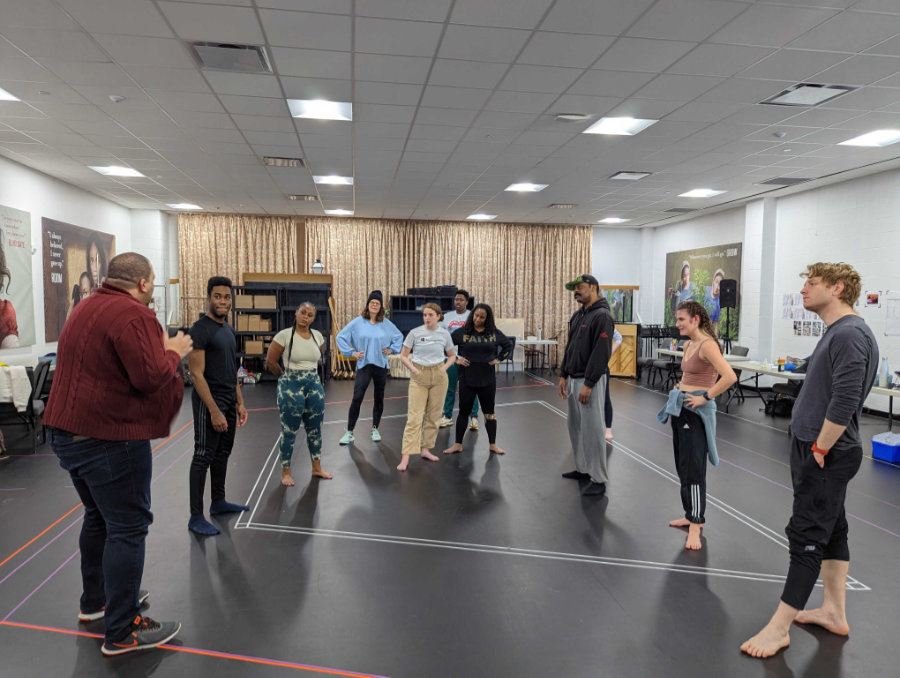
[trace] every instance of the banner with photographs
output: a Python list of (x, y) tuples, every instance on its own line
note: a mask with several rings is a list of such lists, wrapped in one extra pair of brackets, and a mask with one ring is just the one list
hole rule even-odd
[(36, 338), (34, 310), (31, 228), (31, 215), (27, 212), (0, 205), (0, 350), (34, 345)]
[(618, 323), (629, 323), (633, 322), (634, 291), (639, 288), (632, 286), (616, 287), (600, 286), (600, 293), (607, 301), (610, 307), (610, 311), (614, 321)]
[(43, 217), (42, 227), (44, 266), (45, 342), (57, 341), (67, 318), (77, 304), (98, 289), (106, 278), (108, 261), (115, 255), (115, 236)]
[[(737, 340), (739, 330), (742, 248), (742, 242), (668, 253), (666, 257), (666, 279), (664, 318), (666, 326), (673, 326), (675, 322), (675, 311), (680, 303), (693, 300), (702, 303), (708, 312), (720, 339)], [(724, 279), (734, 279), (737, 283), (737, 303), (735, 308), (726, 309), (721, 306), (720, 293), (720, 282)]]

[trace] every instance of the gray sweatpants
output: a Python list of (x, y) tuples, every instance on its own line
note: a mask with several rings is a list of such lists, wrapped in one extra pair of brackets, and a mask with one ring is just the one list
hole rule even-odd
[(583, 404), (578, 401), (578, 395), (584, 383), (584, 378), (567, 378), (568, 428), (574, 456), (576, 471), (589, 474), (594, 482), (606, 483), (608, 479), (606, 451), (604, 410), (605, 392), (608, 387), (607, 376), (605, 375), (594, 385), (588, 403)]

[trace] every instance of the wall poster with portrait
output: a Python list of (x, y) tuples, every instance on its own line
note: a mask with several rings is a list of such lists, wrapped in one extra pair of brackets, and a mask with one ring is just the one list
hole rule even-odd
[(635, 290), (640, 289), (636, 286), (605, 286), (601, 285), (599, 289), (600, 295), (606, 299), (610, 307), (610, 311), (615, 323), (633, 323), (634, 297)]
[[(708, 312), (719, 337), (723, 339), (737, 340), (740, 320), (742, 243), (732, 243), (710, 247), (667, 253), (666, 262), (664, 318), (666, 326), (674, 326), (676, 309), (681, 302), (694, 300), (702, 303)], [(720, 283), (722, 279), (734, 279), (737, 283), (737, 306), (727, 310), (721, 306)]]
[(31, 217), (28, 212), (0, 205), (0, 349), (5, 349), (29, 346), (35, 343), (35, 328), (32, 259)]
[(106, 278), (108, 262), (115, 254), (115, 236), (46, 218), (42, 218), (42, 229), (44, 266), (45, 342), (57, 341), (67, 318), (78, 303), (95, 292)]

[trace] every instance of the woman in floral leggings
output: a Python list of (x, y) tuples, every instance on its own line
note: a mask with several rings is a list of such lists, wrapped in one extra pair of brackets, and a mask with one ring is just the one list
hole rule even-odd
[[(324, 390), (318, 377), (317, 368), (324, 344), (324, 339), (321, 333), (310, 327), (316, 316), (315, 307), (309, 302), (303, 302), (295, 313), (296, 324), (277, 333), (269, 346), (266, 358), (266, 368), (278, 376), (277, 399), (282, 431), (279, 441), (282, 470), (281, 484), (286, 487), (295, 485), (291, 473), (291, 460), (297, 431), (301, 426), (305, 429), (312, 466), (312, 475), (324, 479), (329, 479), (333, 476), (322, 469), (320, 460), (322, 445), (321, 427), (324, 417), (325, 403)], [(282, 358), (284, 363), (284, 371), (279, 363)]]

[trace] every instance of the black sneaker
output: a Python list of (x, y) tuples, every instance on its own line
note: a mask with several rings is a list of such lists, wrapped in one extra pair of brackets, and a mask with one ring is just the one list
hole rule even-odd
[(562, 477), (568, 479), (585, 480), (590, 478), (590, 475), (587, 473), (583, 473), (577, 470), (573, 470), (561, 474)]
[(599, 483), (592, 480), (582, 491), (582, 496), (602, 496), (606, 491), (606, 487), (605, 483)]
[[(98, 611), (90, 612), (79, 611), (78, 618), (78, 622), (89, 622), (98, 620), (104, 618), (105, 614), (105, 606)], [(143, 606), (146, 601), (149, 597), (149, 591), (141, 589), (138, 596), (138, 605), (139, 607)]]
[(113, 656), (135, 651), (155, 648), (171, 640), (181, 629), (181, 622), (158, 622), (148, 617), (138, 615), (132, 623), (131, 631), (126, 637), (117, 642), (104, 641), (101, 650), (104, 655)]

